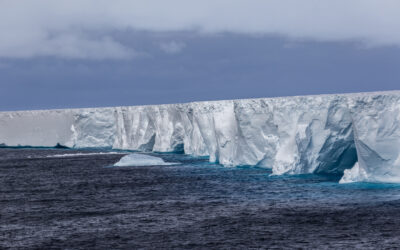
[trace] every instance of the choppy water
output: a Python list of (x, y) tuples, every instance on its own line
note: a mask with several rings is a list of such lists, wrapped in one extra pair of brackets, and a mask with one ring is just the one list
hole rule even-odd
[[(318, 176), (314, 175), (270, 177), (270, 170), (249, 167), (227, 168), (207, 163), (206, 159), (195, 159), (182, 155), (167, 154), (161, 155), (164, 160), (184, 163), (180, 165), (140, 167), (108, 167), (120, 159), (121, 154), (97, 154), (93, 151), (34, 149), (0, 149), (0, 248), (12, 248), (47, 249), (51, 248), (84, 249), (143, 249), (199, 248), (230, 249), (257, 248), (364, 248), (394, 248), (400, 245), (400, 185), (354, 184), (338, 185), (338, 177)], [(63, 154), (74, 154), (78, 152), (82, 155), (60, 157)]]

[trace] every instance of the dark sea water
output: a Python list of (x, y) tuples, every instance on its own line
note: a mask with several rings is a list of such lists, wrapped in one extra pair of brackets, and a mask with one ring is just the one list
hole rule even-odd
[(270, 176), (270, 170), (247, 167), (225, 168), (215, 164), (209, 164), (206, 159), (198, 159), (176, 154), (159, 154), (165, 161), (180, 162), (180, 165), (131, 167), (109, 167), (123, 156), (118, 154), (84, 155), (69, 157), (47, 157), (53, 155), (97, 152), (59, 149), (0, 149), (0, 249), (26, 249), (195, 249), (300, 248), (335, 249), (358, 248), (362, 249), (395, 248), (400, 247), (400, 185), (354, 184), (341, 185), (337, 183), (340, 177), (308, 175), (304, 176)]

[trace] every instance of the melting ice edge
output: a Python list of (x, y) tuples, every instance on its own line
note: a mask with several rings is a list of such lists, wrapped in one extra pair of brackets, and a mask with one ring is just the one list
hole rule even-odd
[(272, 169), (273, 174), (303, 174), (307, 173), (338, 174), (345, 173), (340, 182), (400, 182), (400, 91), (363, 93), (251, 99), (197, 102), (177, 104), (121, 107), (0, 112), (0, 143), (9, 146), (53, 146), (59, 144), (74, 148), (107, 148), (162, 152), (175, 152), (180, 151), (195, 156), (209, 156), (210, 162), (217, 162), (226, 166), (255, 165)]

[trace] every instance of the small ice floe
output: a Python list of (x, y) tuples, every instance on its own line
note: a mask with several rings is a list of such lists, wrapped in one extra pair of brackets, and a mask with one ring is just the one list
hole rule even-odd
[(146, 166), (165, 165), (173, 165), (178, 164), (180, 163), (166, 162), (161, 158), (144, 154), (132, 153), (121, 158), (118, 162), (113, 165), (117, 167), (136, 166)]

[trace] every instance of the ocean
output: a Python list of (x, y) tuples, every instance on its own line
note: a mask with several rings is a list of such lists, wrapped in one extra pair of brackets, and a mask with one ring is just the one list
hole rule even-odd
[(307, 175), (285, 176), (271, 176), (271, 170), (248, 166), (227, 168), (217, 164), (209, 163), (207, 158), (197, 158), (181, 154), (151, 154), (167, 161), (180, 164), (156, 166), (112, 167), (126, 152), (105, 150), (86, 150), (31, 148), (0, 148), (0, 249), (11, 249), (230, 249), (307, 248), (330, 249), (360, 248), (364, 249), (397, 248), (400, 244), (400, 184), (370, 184), (366, 183), (338, 184), (339, 176)]

